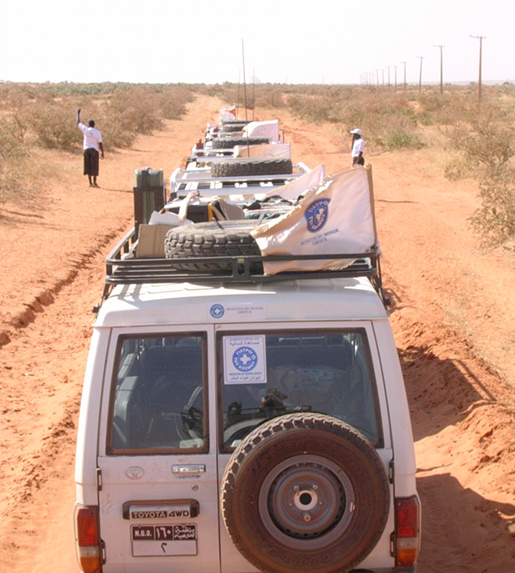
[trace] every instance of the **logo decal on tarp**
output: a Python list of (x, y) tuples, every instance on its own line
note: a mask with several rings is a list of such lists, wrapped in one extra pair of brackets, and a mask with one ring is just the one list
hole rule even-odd
[(313, 233), (318, 231), (323, 228), (328, 219), (328, 206), (331, 199), (323, 198), (314, 201), (308, 206), (305, 212), (305, 217), (307, 221), (307, 227), (309, 231)]

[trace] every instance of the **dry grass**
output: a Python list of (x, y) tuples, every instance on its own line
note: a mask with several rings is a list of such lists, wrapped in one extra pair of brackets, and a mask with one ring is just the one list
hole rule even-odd
[(405, 150), (416, 160), (418, 150), (432, 156), (430, 167), (418, 174), (428, 178), (442, 172), (450, 178), (474, 178), (480, 191), (481, 207), (471, 220), (471, 224), (482, 240), (490, 246), (513, 239), (515, 235), (515, 169), (511, 163), (515, 150), (515, 86), (485, 87), (482, 105), (478, 106), (475, 86), (447, 86), (443, 95), (430, 88), (406, 92), (374, 86), (332, 86), (310, 85), (300, 86), (261, 84), (247, 88), (247, 103), (241, 86), (229, 83), (216, 86), (101, 84), (61, 84), (51, 85), (5, 84), (0, 87), (0, 202), (29, 196), (38, 190), (26, 191), (32, 184), (31, 170), (37, 158), (33, 153), (39, 148), (72, 152), (80, 150), (81, 138), (75, 124), (76, 107), (82, 107), (85, 120), (93, 117), (103, 132), (105, 149), (109, 151), (133, 146), (138, 134), (150, 134), (162, 127), (164, 119), (180, 119), (195, 91), (216, 95), (225, 101), (252, 109), (255, 103), (271, 110), (287, 106), (293, 114), (317, 123), (324, 122), (339, 135), (359, 126), (367, 133), (367, 147), (371, 153)]
[(38, 194), (48, 178), (59, 177), (61, 172), (52, 170), (47, 161), (41, 159), (41, 150), (47, 149), (55, 153), (60, 152), (73, 153), (80, 152), (82, 145), (82, 137), (76, 126), (76, 111), (79, 106), (83, 110), (82, 121), (94, 119), (103, 132), (104, 146), (107, 152), (119, 148), (131, 147), (139, 134), (149, 134), (162, 128), (164, 119), (180, 119), (186, 110), (186, 103), (194, 98), (191, 90), (184, 86), (133, 86), (125, 84), (45, 84), (41, 85), (19, 84), (3, 84), (0, 88), (0, 202), (10, 202), (25, 203)]

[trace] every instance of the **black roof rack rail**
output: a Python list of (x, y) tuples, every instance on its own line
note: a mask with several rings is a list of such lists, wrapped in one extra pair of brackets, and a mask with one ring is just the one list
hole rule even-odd
[[(106, 270), (105, 285), (102, 300), (106, 299), (115, 285), (191, 282), (198, 284), (214, 284), (232, 282), (250, 282), (257, 283), (304, 279), (368, 277), (385, 305), (387, 305), (387, 300), (383, 291), (380, 266), (380, 249), (377, 245), (370, 252), (353, 254), (334, 254), (312, 255), (237, 256), (200, 257), (194, 259), (138, 258), (131, 256), (136, 239), (134, 227), (122, 239), (106, 258)], [(338, 270), (302, 271), (289, 271), (271, 275), (267, 275), (251, 270), (257, 262), (316, 260), (328, 260), (353, 260), (354, 262), (346, 268)], [(185, 263), (207, 263), (216, 261), (218, 263), (228, 263), (232, 270), (227, 272), (210, 271), (206, 272), (181, 270), (180, 266)]]

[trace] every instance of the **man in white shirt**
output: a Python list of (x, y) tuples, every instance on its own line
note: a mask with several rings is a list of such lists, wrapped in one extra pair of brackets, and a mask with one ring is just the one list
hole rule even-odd
[(352, 166), (354, 167), (359, 165), (362, 166), (365, 164), (363, 153), (364, 153), (365, 143), (361, 136), (361, 129), (355, 129), (350, 131), (353, 136), (351, 157), (353, 161)]
[(89, 121), (88, 127), (81, 123), (80, 118), (80, 107), (77, 111), (77, 125), (84, 135), (83, 145), (84, 153), (84, 175), (88, 176), (90, 186), (98, 187), (97, 181), (97, 177), (99, 173), (99, 152), (103, 160), (104, 156), (104, 152), (101, 133), (98, 129), (95, 129), (95, 122), (92, 120)]

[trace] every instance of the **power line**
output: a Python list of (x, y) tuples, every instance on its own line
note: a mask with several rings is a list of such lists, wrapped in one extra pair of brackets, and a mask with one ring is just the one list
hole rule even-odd
[(406, 66), (407, 62), (405, 61), (400, 62), (404, 65), (404, 91), (406, 92), (407, 87), (406, 78)]
[(443, 94), (443, 48), (446, 46), (440, 45), (436, 45), (433, 47), (436, 47), (440, 49), (440, 93)]
[(422, 78), (422, 62), (424, 58), (425, 57), (418, 56), (416, 57), (420, 59), (420, 66), (419, 83), (419, 93), (421, 92)]
[(487, 38), (485, 37), (487, 36), (475, 36), (471, 35), (470, 37), (472, 38), (479, 39), (480, 46), (479, 55), (479, 70), (478, 91), (478, 99), (480, 102), (481, 98), (481, 94), (482, 74), (482, 40)]

